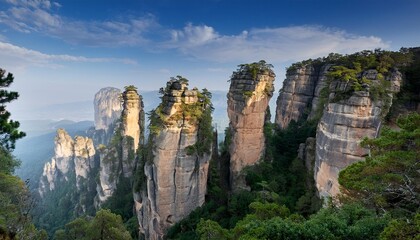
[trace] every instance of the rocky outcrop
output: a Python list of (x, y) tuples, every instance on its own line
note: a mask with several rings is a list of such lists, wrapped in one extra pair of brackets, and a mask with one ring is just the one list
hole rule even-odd
[(330, 64), (326, 64), (321, 67), (311, 64), (306, 65), (290, 69), (289, 68), (277, 101), (276, 115), (275, 122), (280, 129), (285, 129), (292, 120), (296, 121), (308, 119), (308, 114), (310, 119), (316, 118), (317, 113), (322, 112), (322, 106), (319, 105), (321, 98), (322, 90), (328, 85), (326, 74), (332, 65)]
[[(145, 159), (144, 168), (139, 169), (139, 173), (145, 181), (140, 188), (140, 192), (135, 194), (135, 205), (140, 226), (140, 232), (145, 235), (146, 239), (162, 239), (165, 232), (168, 228), (185, 217), (193, 210), (203, 204), (205, 199), (208, 169), (211, 152), (212, 135), (211, 126), (211, 107), (205, 92), (201, 93), (197, 89), (189, 90), (184, 78), (170, 80), (165, 88), (161, 104), (156, 108), (151, 116), (149, 145)], [(209, 136), (202, 135), (207, 132), (211, 131)]]
[(40, 181), (39, 192), (42, 197), (47, 191), (54, 190), (57, 182), (64, 181), (68, 181), (70, 176), (74, 174), (76, 179), (75, 185), (80, 191), (80, 182), (83, 179), (87, 180), (89, 172), (94, 168), (94, 159), (95, 151), (92, 140), (88, 138), (77, 136), (74, 141), (64, 129), (58, 129), (55, 139), (55, 153), (51, 161), (45, 164), (43, 174)]
[(112, 196), (117, 186), (117, 181), (119, 176), (119, 172), (118, 170), (120, 161), (118, 151), (114, 148), (109, 149), (107, 148), (98, 148), (100, 162), (99, 177), (96, 190), (97, 194), (95, 200), (95, 204), (97, 208), (110, 197)]
[(130, 88), (127, 88), (125, 92), (122, 94), (123, 102), (123, 109), (121, 117), (122, 117), (122, 135), (127, 137), (131, 137), (134, 142), (134, 150), (137, 150), (139, 144), (141, 132), (141, 121), (144, 117), (143, 108), (144, 108), (143, 103), (135, 88), (134, 87)]
[[(298, 121), (303, 120), (319, 120), (316, 137), (314, 175), (316, 186), (320, 197), (335, 196), (339, 193), (338, 174), (340, 170), (355, 162), (363, 159), (368, 154), (368, 150), (360, 146), (361, 138), (368, 137), (372, 138), (377, 136), (381, 123), (382, 118), (388, 110), (392, 101), (392, 94), (399, 91), (401, 80), (401, 74), (396, 69), (388, 72), (385, 80), (389, 82), (388, 93), (380, 97), (371, 95), (376, 91), (370, 91), (374, 88), (384, 87), (381, 81), (382, 76), (375, 70), (369, 70), (359, 73), (358, 78), (365, 79), (366, 84), (362, 85), (363, 89), (354, 92), (349, 82), (337, 80), (328, 77), (329, 71), (333, 69), (333, 64), (317, 62), (311, 64), (295, 65), (288, 69), (287, 75), (277, 101), (276, 124), (281, 129), (286, 128), (292, 120)], [(306, 161), (306, 166), (311, 167), (305, 153), (308, 143), (301, 145), (299, 156)]]
[(81, 179), (88, 179), (90, 174), (91, 170), (95, 168), (95, 164), (94, 160), (95, 150), (92, 139), (86, 137), (76, 136), (73, 147), (74, 149), (74, 166), (76, 177), (76, 184), (78, 189), (80, 189), (81, 182), (80, 184)]
[(99, 181), (97, 185), (97, 193), (96, 204), (99, 205), (112, 196), (117, 187), (119, 181), (121, 177), (127, 178), (132, 177), (136, 164), (136, 150), (138, 149), (139, 143), (143, 143), (143, 134), (144, 114), (142, 98), (141, 97), (134, 86), (128, 86), (122, 95), (123, 103), (123, 110), (120, 117), (121, 120), (117, 123), (116, 129), (113, 137), (113, 141), (106, 147), (101, 145), (99, 151), (100, 164), (99, 175)]
[(108, 145), (114, 133), (117, 123), (121, 116), (122, 108), (122, 98), (121, 91), (116, 88), (108, 87), (100, 89), (95, 95), (94, 102), (94, 111), (95, 127), (88, 130), (88, 136), (92, 138), (95, 146), (99, 146), (99, 144)]
[(111, 124), (120, 118), (122, 109), (121, 102), (121, 92), (118, 88), (108, 87), (107, 88), (103, 88), (98, 91), (95, 95), (94, 102), (94, 110), (95, 130), (99, 130), (104, 129), (102, 130), (108, 131)]
[(398, 92), (402, 77), (398, 71), (392, 71), (385, 79), (390, 82), (389, 93), (377, 99), (373, 97), (368, 88), (379, 86), (384, 87), (380, 81), (376, 70), (369, 70), (362, 73), (362, 75), (372, 82), (369, 86), (365, 86), (365, 90), (353, 92), (347, 99), (340, 100), (336, 100), (349, 86), (346, 82), (334, 81), (329, 86), (330, 89), (329, 102), (325, 108), (321, 119), (317, 128), (316, 142), (315, 177), (316, 186), (321, 197), (331, 196), (335, 196), (339, 193), (338, 174), (340, 170), (357, 161), (363, 160), (369, 153), (368, 150), (360, 146), (360, 142), (364, 137), (373, 138), (377, 136), (383, 116), (386, 115), (392, 101), (392, 92)]
[(302, 160), (308, 172), (314, 171), (313, 170), (315, 162), (315, 155), (316, 139), (312, 137), (310, 137), (306, 139), (305, 143), (301, 143), (299, 146), (298, 153), (298, 158)]
[(241, 174), (242, 169), (246, 166), (254, 165), (262, 158), (265, 148), (265, 140), (263, 130), (266, 112), (269, 102), (273, 94), (274, 88), (273, 84), (275, 76), (272, 70), (264, 62), (241, 65), (239, 69), (232, 74), (230, 88), (227, 96), (228, 100), (228, 106), (227, 110), (229, 119), (230, 144), (229, 148), (230, 156), (230, 184), (232, 189), (245, 188), (244, 179)]

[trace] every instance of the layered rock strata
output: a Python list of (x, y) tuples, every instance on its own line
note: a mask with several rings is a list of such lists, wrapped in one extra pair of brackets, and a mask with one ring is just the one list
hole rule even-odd
[(353, 163), (364, 159), (369, 153), (368, 149), (361, 147), (360, 142), (364, 137), (373, 138), (377, 136), (379, 132), (383, 116), (387, 113), (392, 102), (393, 93), (398, 92), (402, 77), (401, 73), (397, 71), (393, 71), (386, 76), (386, 81), (390, 82), (389, 93), (379, 99), (373, 99), (368, 88), (378, 86), (383, 83), (378, 79), (378, 74), (376, 70), (369, 70), (362, 73), (363, 77), (371, 81), (370, 86), (361, 91), (354, 91), (349, 98), (337, 101), (337, 94), (342, 94), (349, 86), (344, 82), (334, 81), (329, 85), (330, 90), (329, 101), (325, 108), (321, 119), (317, 127), (315, 164), (314, 175), (316, 186), (321, 197), (336, 196), (340, 191), (338, 181), (338, 175), (341, 170)]
[(256, 164), (262, 158), (265, 148), (265, 140), (263, 130), (266, 112), (269, 102), (273, 94), (275, 75), (271, 69), (265, 65), (257, 65), (256, 63), (248, 65), (241, 65), (239, 69), (233, 74), (230, 80), (230, 88), (227, 97), (228, 106), (227, 110), (230, 123), (229, 122), (230, 142), (229, 148), (230, 156), (230, 185), (233, 190), (246, 187), (243, 176), (241, 173), (244, 167)]
[(326, 73), (327, 74), (332, 65), (326, 64), (321, 67), (310, 64), (303, 66), (288, 70), (281, 90), (277, 100), (277, 104), (275, 122), (280, 129), (285, 129), (292, 120), (296, 121), (308, 119), (308, 114), (310, 119), (314, 118), (318, 113), (322, 111), (323, 106), (319, 105), (321, 98), (322, 90), (328, 85)]
[[(169, 81), (165, 89), (161, 104), (156, 108), (151, 116), (149, 146), (144, 169), (140, 169), (140, 174), (144, 174), (145, 181), (139, 192), (135, 194), (135, 205), (140, 226), (140, 232), (145, 235), (145, 239), (162, 239), (165, 232), (168, 228), (185, 217), (192, 211), (203, 204), (205, 199), (209, 161), (211, 157), (211, 143), (204, 151), (200, 150), (204, 143), (199, 141), (205, 114), (211, 114), (211, 111), (207, 111), (210, 106), (206, 103), (207, 99), (197, 90), (188, 90), (186, 82), (174, 79)], [(211, 116), (206, 116), (210, 118), (210, 129), (211, 127)], [(212, 139), (212, 132), (208, 138)]]
[[(339, 193), (338, 174), (340, 170), (357, 161), (363, 160), (369, 151), (359, 145), (363, 137), (373, 138), (377, 136), (381, 123), (382, 118), (388, 110), (392, 101), (392, 93), (398, 92), (402, 76), (397, 70), (391, 70), (384, 78), (389, 84), (386, 95), (379, 98), (371, 95), (370, 88), (384, 87), (376, 70), (368, 70), (358, 74), (357, 78), (362, 78), (370, 84), (364, 84), (361, 91), (351, 91), (352, 85), (347, 82), (332, 79), (328, 79), (328, 72), (333, 69), (333, 65), (326, 63), (320, 64), (309, 64), (289, 69), (277, 102), (276, 123), (280, 129), (286, 128), (291, 121), (320, 119), (317, 128), (315, 152), (314, 178), (320, 197), (335, 196)], [(306, 162), (307, 168), (310, 163)]]

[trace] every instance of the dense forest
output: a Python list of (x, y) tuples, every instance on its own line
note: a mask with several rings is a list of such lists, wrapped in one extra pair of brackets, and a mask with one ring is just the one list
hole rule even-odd
[[(166, 239), (420, 239), (420, 114), (415, 112), (420, 100), (420, 48), (408, 49), (404, 48), (397, 52), (378, 50), (360, 52), (348, 55), (331, 54), (324, 58), (309, 60), (294, 64), (288, 68), (288, 72), (307, 64), (320, 65), (328, 63), (334, 66), (328, 74), (329, 81), (339, 80), (349, 83), (349, 87), (332, 100), (337, 101), (348, 97), (355, 91), (368, 90), (372, 99), (381, 99), (391, 107), (383, 116), (383, 123), (378, 137), (373, 139), (364, 138), (362, 145), (370, 150), (370, 155), (364, 160), (351, 165), (340, 172), (339, 179), (342, 194), (336, 198), (320, 199), (315, 186), (313, 173), (298, 156), (299, 145), (309, 138), (314, 138), (322, 112), (310, 121), (292, 121), (286, 129), (280, 129), (273, 123), (266, 121), (264, 127), (266, 145), (264, 157), (258, 164), (244, 168), (248, 190), (232, 191), (229, 187), (229, 149), (231, 134), (227, 128), (224, 141), (218, 146), (218, 152), (214, 153), (210, 162), (205, 204), (171, 227), (166, 234)], [(18, 93), (5, 90), (13, 81), (13, 75), (1, 69), (0, 123), (0, 239), (112, 239), (142, 239), (138, 232), (138, 223), (132, 207), (133, 203), (132, 194), (133, 188), (141, 188), (144, 177), (141, 171), (136, 174), (134, 181), (122, 178), (116, 193), (96, 213), (92, 203), (85, 216), (75, 214), (74, 204), (65, 201), (76, 201), (74, 195), (65, 187), (50, 197), (49, 202), (58, 202), (54, 215), (39, 217), (43, 212), (33, 212), (35, 201), (24, 182), (13, 174), (20, 162), (12, 155), (15, 141), (25, 136), (19, 129), (19, 123), (9, 119), (10, 114), (6, 109), (6, 104), (18, 98)], [(394, 96), (393, 102), (388, 102), (389, 94), (384, 76), (393, 68), (398, 68), (404, 78), (400, 92)], [(371, 85), (368, 79), (361, 76), (360, 72), (374, 68), (383, 82), (379, 85)], [(206, 132), (201, 136), (201, 142), (207, 149), (211, 144), (211, 139), (218, 134), (211, 134), (209, 122), (204, 120)], [(31, 219), (33, 213), (42, 222), (55, 221), (54, 227), (44, 225), (48, 231), (36, 229)], [(135, 153), (140, 162), (149, 156), (141, 148)], [(321, 104), (325, 104), (329, 91), (326, 87)], [(194, 145), (192, 150), (201, 153), (200, 145)], [(205, 91), (206, 100), (210, 101), (211, 94)], [(205, 118), (211, 120), (211, 107)], [(116, 135), (113, 145), (119, 140)]]

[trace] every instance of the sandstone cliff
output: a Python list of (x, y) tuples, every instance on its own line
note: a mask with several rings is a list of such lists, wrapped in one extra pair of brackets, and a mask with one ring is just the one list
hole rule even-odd
[(320, 100), (321, 92), (327, 85), (327, 78), (326, 74), (332, 65), (328, 64), (321, 66), (310, 64), (288, 70), (279, 96), (277, 100), (277, 104), (275, 121), (278, 127), (282, 129), (286, 128), (292, 120), (296, 121), (308, 119), (308, 114), (310, 119), (315, 117), (317, 111), (322, 111), (323, 106), (320, 106)]
[[(276, 118), (276, 124), (281, 129), (286, 128), (291, 121), (308, 120), (319, 121), (317, 128), (315, 154), (314, 178), (320, 197), (335, 196), (339, 193), (338, 176), (339, 171), (354, 162), (362, 160), (369, 152), (359, 145), (363, 137), (376, 137), (380, 127), (382, 119), (389, 109), (392, 99), (393, 93), (398, 92), (401, 81), (401, 73), (394, 69), (390, 69), (384, 76), (374, 69), (359, 71), (354, 70), (354, 78), (363, 83), (345, 81), (335, 78), (329, 73), (335, 69), (334, 63), (323, 60), (305, 64), (294, 65), (288, 71), (277, 101)], [(382, 96), (377, 96), (380, 91)], [(306, 162), (308, 168), (310, 162)], [(361, 85), (355, 87), (356, 83)]]
[(144, 168), (138, 169), (140, 176), (144, 181), (140, 181), (139, 191), (135, 195), (135, 205), (140, 226), (140, 232), (145, 235), (146, 239), (162, 239), (165, 232), (170, 226), (187, 216), (190, 212), (204, 203), (206, 191), (208, 168), (209, 161), (211, 157), (212, 134), (211, 121), (211, 111), (210, 94), (205, 90), (200, 93), (197, 89), (187, 90), (187, 80), (181, 77), (168, 82), (166, 88), (160, 90), (163, 94), (162, 102), (152, 113), (150, 117), (150, 136), (146, 154), (143, 160)]
[(94, 100), (94, 114), (95, 126), (88, 130), (88, 136), (92, 138), (96, 148), (99, 144), (108, 145), (111, 139), (114, 134), (117, 122), (120, 119), (122, 110), (122, 95), (120, 89), (109, 87), (100, 89), (95, 95)]
[(121, 92), (118, 88), (108, 87), (107, 88), (103, 88), (98, 91), (95, 95), (94, 100), (94, 108), (95, 116), (94, 114), (95, 126), (95, 130), (103, 130), (108, 131), (110, 127), (114, 122), (120, 118), (122, 109), (121, 102)]
[(63, 181), (68, 181), (73, 175), (76, 181), (75, 184), (77, 189), (81, 190), (81, 181), (88, 179), (88, 174), (94, 167), (94, 159), (95, 151), (92, 140), (88, 138), (77, 136), (74, 141), (64, 129), (58, 129), (55, 139), (55, 153), (51, 161), (45, 164), (43, 174), (40, 181), (39, 192), (42, 197), (47, 191), (53, 191), (56, 187), (56, 183)]
[(136, 151), (143, 138), (143, 133), (144, 115), (142, 98), (138, 94), (136, 88), (133, 86), (128, 86), (122, 95), (123, 102), (122, 106), (123, 110), (121, 114), (120, 119), (116, 124), (116, 129), (111, 143), (106, 148), (103, 144), (99, 148), (100, 167), (99, 172), (99, 180), (97, 186), (97, 195), (96, 204), (99, 205), (112, 196), (117, 187), (119, 181), (121, 177), (130, 178), (133, 174), (136, 164)]
[[(390, 83), (389, 91), (391, 92), (381, 98), (375, 99), (368, 89), (353, 92), (349, 98), (344, 99), (337, 101), (336, 100), (349, 86), (343, 82), (333, 81), (330, 85), (329, 103), (325, 107), (322, 117), (317, 127), (315, 165), (315, 176), (316, 186), (321, 197), (330, 196), (335, 196), (339, 193), (338, 174), (340, 170), (357, 161), (363, 160), (369, 153), (368, 150), (360, 146), (360, 142), (364, 137), (373, 138), (378, 135), (383, 116), (387, 113), (392, 102), (392, 92), (398, 92), (402, 77), (398, 71), (391, 71), (385, 79)], [(364, 77), (372, 82), (370, 87), (375, 87), (382, 84), (378, 77), (378, 72), (375, 70), (369, 70), (362, 73)]]
[(230, 88), (227, 96), (228, 100), (228, 106), (227, 110), (230, 123), (229, 122), (230, 142), (229, 148), (230, 158), (230, 182), (232, 190), (245, 187), (244, 179), (241, 174), (242, 169), (246, 166), (254, 165), (261, 159), (265, 150), (265, 142), (263, 130), (266, 112), (269, 102), (273, 94), (274, 88), (273, 84), (275, 76), (269, 65), (262, 61), (258, 63), (240, 65), (239, 69), (232, 74)]

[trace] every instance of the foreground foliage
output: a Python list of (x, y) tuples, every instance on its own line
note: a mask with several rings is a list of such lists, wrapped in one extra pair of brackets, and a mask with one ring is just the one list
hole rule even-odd
[(47, 239), (47, 235), (45, 231), (38, 231), (32, 223), (30, 212), (33, 206), (33, 200), (27, 187), (28, 182), (24, 182), (18, 177), (13, 175), (14, 170), (21, 164), (12, 154), (16, 141), (26, 135), (19, 130), (19, 122), (8, 119), (11, 114), (6, 109), (6, 104), (18, 98), (18, 93), (8, 91), (2, 88), (10, 86), (14, 79), (12, 74), (8, 73), (5, 77), (5, 71), (0, 68), (0, 239)]
[(78, 218), (67, 224), (66, 224), (64, 229), (57, 230), (54, 236), (54, 239), (59, 240), (116, 240), (130, 240), (132, 239), (129, 232), (126, 229), (123, 223), (121, 216), (114, 214), (109, 210), (102, 209), (97, 212), (94, 218), (90, 218), (86, 217)]
[[(313, 215), (308, 219), (296, 214), (289, 214), (288, 209), (283, 206), (275, 205), (268, 203), (252, 203), (250, 206), (253, 212), (237, 223), (233, 229), (228, 230), (223, 228), (216, 222), (209, 220), (201, 220), (197, 228), (197, 232), (201, 239), (297, 239), (377, 239), (379, 235), (388, 222), (388, 218), (379, 216), (373, 211), (356, 204), (346, 205), (341, 208), (331, 207), (326, 208)], [(259, 205), (258, 209), (252, 208), (255, 204)], [(283, 211), (278, 210), (283, 208)]]
[(400, 118), (397, 121), (400, 130), (392, 130), (388, 128), (383, 129), (379, 138), (375, 139), (364, 139), (362, 145), (371, 149), (371, 155), (366, 160), (352, 165), (340, 172), (339, 179), (341, 184), (348, 195), (362, 200), (367, 205), (371, 205), (379, 211), (390, 211), (404, 215), (412, 215), (416, 213), (420, 207), (420, 115), (416, 113)]

